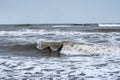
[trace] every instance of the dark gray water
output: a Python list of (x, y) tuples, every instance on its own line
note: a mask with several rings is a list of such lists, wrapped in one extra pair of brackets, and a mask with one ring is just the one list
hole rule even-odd
[[(0, 26), (0, 70), (1, 76), (0, 74), (0, 79), (13, 79), (11, 80), (17, 79), (15, 80), (21, 79), (19, 80), (26, 79), (33, 79), (37, 80), (41, 79), (48, 80), (82, 80), (113, 80), (120, 79), (120, 67), (119, 69), (120, 63), (120, 50), (117, 50), (120, 44), (120, 27), (118, 26), (108, 26), (88, 25), (55, 25), (51, 24), (51, 25), (3, 25)], [(85, 43), (86, 45), (89, 44), (107, 46), (107, 48), (113, 51), (104, 51), (104, 49), (98, 50), (94, 50), (94, 52), (100, 54), (98, 55), (73, 55), (72, 51), (69, 55), (58, 55), (55, 53), (51, 53), (44, 51), (42, 51), (36, 48), (36, 43), (41, 41), (46, 41), (44, 42), (50, 41), (54, 42), (59, 41), (67, 41)], [(74, 54), (80, 54), (83, 52), (74, 52), (77, 50), (73, 49)], [(94, 53), (88, 47), (87, 49), (89, 53)], [(108, 46), (113, 46), (113, 48), (112, 48)], [(97, 45), (96, 48), (97, 49)]]

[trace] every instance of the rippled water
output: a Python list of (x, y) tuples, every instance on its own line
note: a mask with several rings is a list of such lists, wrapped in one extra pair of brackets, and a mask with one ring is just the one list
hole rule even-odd
[[(120, 78), (120, 52), (114, 53), (115, 52), (104, 53), (104, 50), (100, 51), (99, 52), (100, 55), (71, 55), (56, 55), (56, 53), (51, 53), (42, 51), (37, 49), (36, 47), (36, 43), (42, 41), (54, 41), (52, 42), (61, 41), (68, 41), (81, 42), (87, 44), (99, 45), (108, 46), (118, 46), (119, 48), (120, 40), (120, 28), (119, 26), (115, 27), (107, 27), (101, 26), (103, 27), (88, 25), (90, 26), (72, 25), (32, 25), (26, 26), (28, 25), (18, 26), (11, 25), (7, 26), (0, 26), (0, 75), (0, 79), (7, 80), (9, 79), (14, 80), (19, 80), (17, 79), (24, 80), (30, 79), (35, 80), (41, 80), (39, 79), (48, 80), (119, 80)], [(105, 54), (100, 54), (103, 53)]]

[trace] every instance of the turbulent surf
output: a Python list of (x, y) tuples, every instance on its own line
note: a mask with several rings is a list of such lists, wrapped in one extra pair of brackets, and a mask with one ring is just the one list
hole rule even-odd
[(68, 80), (66, 79), (73, 80), (119, 80), (120, 78), (120, 67), (119, 69), (120, 63), (120, 24), (39, 24), (28, 24), (24, 25), (0, 25), (0, 71), (1, 75), (0, 76), (0, 80), (30, 80), (28, 79), (37, 80), (53, 80)]
[(84, 55), (99, 54), (105, 54), (109, 53), (107, 54), (111, 53), (115, 53), (113, 54), (118, 53), (120, 52), (120, 46), (109, 46), (101, 45), (93, 44), (89, 44), (74, 42), (67, 41), (63, 41), (61, 42), (41, 42), (37, 43), (37, 48), (41, 50), (45, 50), (43, 49), (48, 48), (52, 51), (60, 51), (61, 54), (70, 55), (79, 55), (83, 54)]

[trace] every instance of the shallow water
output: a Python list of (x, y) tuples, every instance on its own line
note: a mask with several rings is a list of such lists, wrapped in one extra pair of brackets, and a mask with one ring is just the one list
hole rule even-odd
[(120, 78), (120, 52), (114, 52), (104, 53), (104, 50), (98, 52), (99, 55), (92, 54), (92, 55), (86, 55), (79, 53), (82, 55), (57, 55), (57, 52), (55, 52), (43, 51), (36, 48), (36, 43), (42, 41), (50, 41), (55, 42), (64, 41), (81, 42), (87, 44), (99, 45), (106, 46), (119, 46), (120, 42), (119, 37), (120, 39), (120, 34), (119, 30), (120, 30), (119, 26), (115, 27), (103, 27), (88, 25), (90, 26), (72, 25), (33, 25), (25, 26), (27, 25), (20, 26), (16, 26), (13, 25), (9, 26), (0, 26), (0, 70), (1, 76), (0, 74), (0, 79), (7, 80), (9, 79), (14, 80), (18, 80), (18, 79), (22, 80), (26, 79), (39, 80), (41, 79), (46, 80), (119, 80)]

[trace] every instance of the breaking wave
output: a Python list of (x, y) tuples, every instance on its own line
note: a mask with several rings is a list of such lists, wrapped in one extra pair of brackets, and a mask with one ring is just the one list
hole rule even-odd
[[(35, 35), (84, 35), (84, 34), (109, 34), (109, 33), (104, 33), (104, 32), (81, 32), (81, 31), (63, 31), (58, 29), (58, 30), (53, 30), (51, 31), (52, 30), (40, 29), (40, 30), (37, 30), (37, 29), (23, 29), (23, 30), (16, 30), (16, 31), (0, 31), (0, 36), (35, 36)], [(112, 32), (114, 34), (114, 33), (117, 34), (116, 32)], [(109, 29), (105, 29), (105, 30), (109, 30)], [(102, 29), (99, 29), (99, 30), (102, 30)], [(104, 29), (103, 29), (104, 30)]]
[(64, 41), (62, 42), (38, 42), (37, 44), (37, 48), (41, 50), (42, 50), (49, 47), (50, 50), (51, 48), (51, 51), (59, 51), (60, 49), (60, 53), (66, 55), (83, 55), (81, 54), (85, 55), (98, 54), (104, 54), (115, 53), (113, 54), (118, 53), (120, 52), (120, 46), (107, 46), (103, 45), (91, 44), (80, 43), (76, 42)]
[(60, 30), (49, 31), (44, 29), (38, 30), (34, 30), (27, 29), (23, 30), (11, 31), (0, 31), (0, 36), (28, 36), (41, 35), (70, 35), (81, 34), (81, 32), (77, 31), (76, 32), (70, 31), (58, 31)]
[(99, 24), (99, 27), (120, 27), (120, 24)]
[[(46, 42), (41, 41), (39, 42), (38, 42), (34, 44), (20, 44), (4, 46), (3, 47), (10, 50), (11, 51), (23, 51), (27, 51), (28, 54), (28, 52), (33, 51), (37, 51), (38, 54), (41, 54), (43, 51), (46, 56), (46, 53), (52, 53), (52, 55), (56, 55), (60, 53), (62, 55), (74, 55), (72, 56), (77, 55), (97, 55), (112, 54), (119, 54), (120, 50), (120, 46), (114, 45), (115, 46), (110, 45), (112, 46), (104, 45), (97, 44), (83, 43), (78, 42), (64, 41), (59, 42), (55, 41), (57, 42), (53, 41), (48, 41), (50, 42), (46, 41)], [(24, 56), (27, 53), (25, 52)]]

